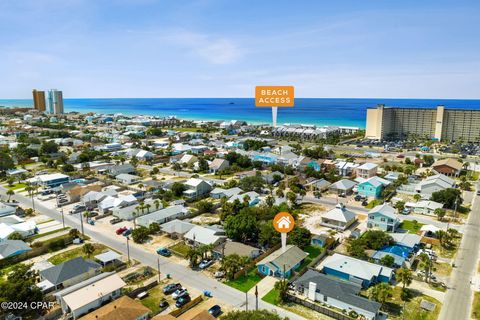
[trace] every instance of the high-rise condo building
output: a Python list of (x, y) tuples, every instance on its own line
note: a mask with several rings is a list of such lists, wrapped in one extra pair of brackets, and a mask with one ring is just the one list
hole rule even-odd
[(431, 139), (441, 141), (445, 141), (480, 142), (480, 110), (476, 109), (448, 109), (441, 105), (434, 108), (413, 108), (387, 107), (383, 105), (379, 105), (375, 107), (367, 108), (366, 131), (365, 137), (369, 139), (382, 140), (396, 140), (416, 137), (417, 138)]
[(33, 89), (32, 93), (33, 95), (34, 109), (35, 109), (42, 112), (46, 110), (45, 92), (34, 89)]
[(52, 114), (64, 114), (63, 97), (62, 91), (60, 91), (56, 89), (52, 89), (48, 91), (48, 112)]

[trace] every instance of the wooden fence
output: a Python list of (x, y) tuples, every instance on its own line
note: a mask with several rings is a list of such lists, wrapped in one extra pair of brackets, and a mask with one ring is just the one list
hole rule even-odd
[(341, 320), (352, 320), (353, 318), (348, 316), (348, 315), (335, 311), (331, 309), (311, 302), (293, 295), (287, 293), (287, 299), (292, 302), (302, 305), (310, 309), (314, 310), (318, 312), (334, 319)]

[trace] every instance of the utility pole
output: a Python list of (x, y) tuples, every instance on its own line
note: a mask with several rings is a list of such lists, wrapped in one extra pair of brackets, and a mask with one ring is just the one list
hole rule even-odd
[(258, 312), (258, 285), (256, 285), (255, 288), (256, 304), (256, 309)]
[(246, 309), (244, 310), (248, 311), (248, 292), (245, 292), (246, 300), (246, 304), (245, 305)]
[(65, 229), (65, 225), (64, 214), (63, 207), (61, 207), (61, 211), (62, 219), (63, 228)]
[(127, 251), (128, 263), (130, 263), (130, 259), (129, 244), (129, 238), (127, 235), (126, 239), (127, 245)]
[(82, 236), (86, 236), (84, 235), (84, 231), (83, 220), (82, 211), (80, 211), (79, 214), (81, 225), (81, 230)]
[(158, 279), (159, 284), (161, 280), (160, 265), (159, 256), (158, 258), (157, 256), (157, 263)]

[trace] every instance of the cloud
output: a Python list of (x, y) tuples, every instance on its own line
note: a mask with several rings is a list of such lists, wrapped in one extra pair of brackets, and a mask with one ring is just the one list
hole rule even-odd
[(242, 59), (245, 53), (245, 50), (241, 49), (239, 45), (230, 39), (223, 37), (218, 37), (213, 35), (197, 33), (186, 31), (175, 31), (170, 33), (170, 35), (164, 38), (176, 44), (187, 48), (194, 54), (212, 64), (223, 65), (234, 63)]

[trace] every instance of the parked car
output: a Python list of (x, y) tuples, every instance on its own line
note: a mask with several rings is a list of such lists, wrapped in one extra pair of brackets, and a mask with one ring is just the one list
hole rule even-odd
[(160, 255), (167, 257), (171, 256), (171, 251), (169, 249), (165, 248), (160, 248), (155, 251)]
[(182, 288), (181, 288), (177, 290), (172, 294), (172, 298), (175, 300), (179, 299), (180, 298), (189, 294), (187, 290), (188, 289)]
[(65, 198), (61, 198), (59, 199), (58, 200), (59, 205), (60, 204), (68, 202), (69, 201)]
[(213, 260), (202, 260), (199, 265), (200, 270), (201, 269), (205, 269), (209, 267), (209, 266), (213, 264)]
[(112, 225), (123, 221), (123, 220), (119, 218), (115, 218), (113, 219), (112, 219), (109, 221)]
[(159, 305), (160, 308), (163, 309), (167, 308), (169, 305), (168, 301), (167, 300), (163, 298), (163, 299), (160, 300)]
[(132, 232), (132, 230), (130, 229), (125, 230), (122, 234), (122, 235), (126, 237), (130, 235)]
[(363, 206), (367, 206), (368, 205), (368, 201), (364, 200), (361, 204)]
[(74, 206), (70, 212), (70, 213), (75, 214), (73, 213), (78, 213), (86, 210), (86, 207), (82, 205), (78, 205)]
[(406, 208), (404, 209), (403, 209), (401, 213), (404, 215), (409, 215), (410, 213), (410, 209)]
[(191, 298), (188, 294), (178, 299), (175, 304), (177, 308), (179, 308), (183, 306), (192, 300), (191, 299)]
[(173, 293), (178, 290), (182, 288), (180, 283), (173, 283), (166, 285), (163, 289), (163, 293), (165, 294), (169, 294)]
[(366, 198), (360, 195), (356, 195), (354, 198), (355, 201), (364, 201), (365, 199)]
[(123, 234), (128, 228), (124, 226), (125, 227), (122, 227), (116, 230), (116, 234), (119, 235)]
[(208, 313), (215, 317), (216, 317), (220, 315), (222, 311), (221, 312), (221, 307), (219, 305), (215, 305), (211, 307), (208, 311)]
[(140, 300), (148, 296), (148, 292), (147, 291), (143, 291), (137, 295), (136, 298), (138, 298)]

